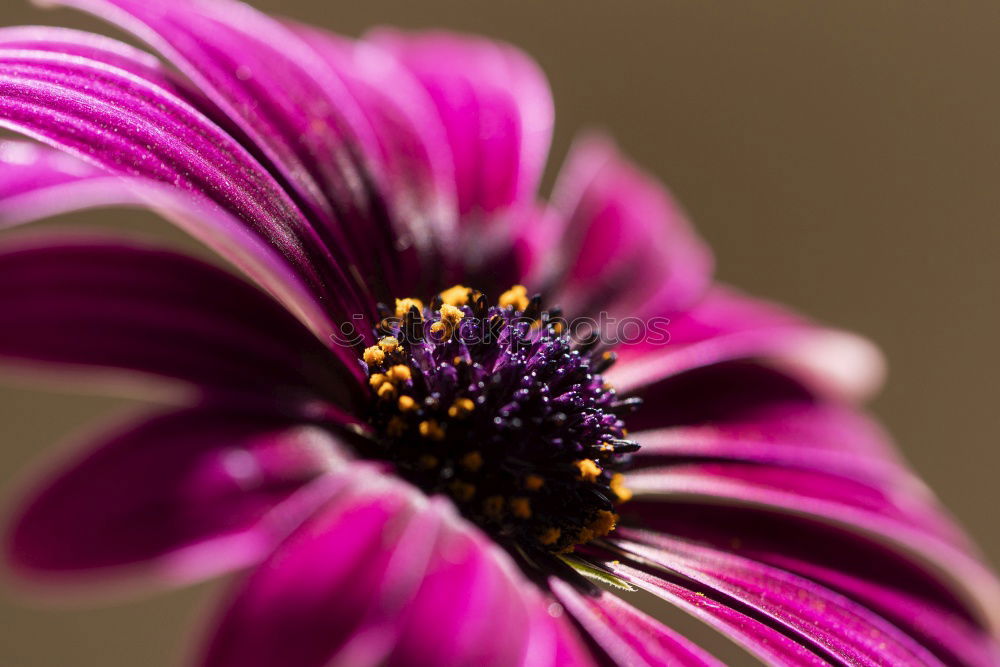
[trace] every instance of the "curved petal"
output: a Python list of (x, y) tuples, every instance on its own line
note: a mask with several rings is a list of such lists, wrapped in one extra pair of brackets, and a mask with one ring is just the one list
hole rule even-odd
[(521, 576), (505, 553), (457, 515), (447, 500), (426, 498), (410, 486), (389, 477), (361, 473), (321, 512), (297, 531), (244, 584), (224, 616), (205, 657), (206, 666), (353, 665), (354, 664), (591, 664), (565, 620), (550, 615), (539, 591)]
[(868, 397), (880, 386), (884, 375), (884, 362), (878, 350), (870, 342), (853, 334), (817, 326), (771, 304), (747, 297), (727, 288), (715, 287), (692, 310), (671, 319), (665, 335), (618, 348), (620, 359), (605, 375), (621, 391), (644, 390), (653, 384), (665, 382), (681, 374), (721, 363), (745, 360), (758, 361), (783, 372), (817, 394), (855, 401)]
[[(340, 267), (333, 262), (330, 252), (276, 181), (237, 141), (174, 93), (127, 71), (94, 60), (36, 49), (0, 49), (0, 125), (53, 145), (115, 173), (174, 188), (194, 199), (206, 199), (239, 219), (246, 228), (235, 233), (231, 229), (193, 226), (209, 244), (239, 265), (247, 263), (243, 255), (246, 235), (258, 242), (257, 248), (272, 245), (295, 274), (340, 318), (365, 311)], [(234, 236), (236, 243), (221, 243), (219, 238)]]
[(553, 577), (548, 583), (553, 592), (574, 618), (614, 664), (636, 666), (677, 665), (681, 667), (722, 666), (720, 662), (682, 636), (613, 595), (603, 591), (596, 597), (583, 596), (569, 584)]
[(856, 411), (838, 405), (798, 401), (781, 401), (744, 412), (738, 419), (704, 424), (677, 426), (633, 432), (630, 437), (641, 444), (641, 449), (633, 456), (637, 468), (702, 460), (776, 465), (831, 473), (865, 482), (889, 485), (906, 484), (904, 478), (910, 474), (900, 462), (887, 436), (872, 422)]
[[(820, 667), (830, 665), (820, 655), (771, 626), (736, 609), (720, 604), (700, 591), (696, 591), (664, 578), (654, 578), (647, 575), (645, 581), (634, 575), (618, 562), (616, 575), (638, 587), (648, 591), (705, 623), (734, 641), (769, 665), (785, 665), (799, 667), (811, 666)], [(636, 575), (645, 574), (635, 571)]]
[[(912, 639), (883, 619), (833, 592), (794, 576), (772, 571), (760, 572), (751, 563), (741, 570), (731, 563), (732, 570), (724, 570), (714, 564), (702, 564), (680, 557), (674, 552), (626, 543), (621, 547), (624, 552), (668, 573), (677, 573), (714, 593), (713, 601), (783, 632), (821, 657), (832, 657), (835, 662), (871, 666), (893, 664), (937, 666), (943, 664)], [(606, 567), (625, 580), (669, 601), (676, 599), (676, 584), (627, 564), (612, 562)], [(761, 647), (748, 643), (748, 649), (761, 651)]]
[(0, 142), (0, 212), (0, 219), (7, 220), (19, 217), (8, 212), (20, 209), (19, 197), (31, 197), (35, 192), (58, 191), (58, 187), (97, 177), (106, 177), (106, 173), (93, 166), (78, 160), (60, 151), (52, 150), (30, 142), (7, 140)]
[(71, 578), (79, 580), (128, 566), (154, 571), (159, 580), (175, 585), (255, 563), (332, 493), (333, 483), (316, 483), (342, 460), (341, 445), (327, 432), (316, 427), (298, 426), (290, 419), (208, 405), (145, 418), (98, 438), (62, 465), (59, 473), (35, 490), (14, 522), (7, 540), (8, 557), (20, 574), (41, 580)]
[(639, 525), (652, 521), (665, 512), (663, 502), (727, 507), (734, 512), (751, 509), (825, 524), (880, 544), (927, 571), (925, 580), (941, 581), (980, 616), (995, 625), (1000, 617), (1000, 585), (992, 573), (970, 552), (971, 548), (964, 536), (933, 502), (925, 488), (914, 477), (908, 486), (889, 490), (887, 495), (845, 479), (800, 471), (719, 465), (706, 468), (699, 466), (683, 466), (660, 472), (641, 471), (629, 476), (628, 484), (638, 497), (655, 501), (646, 507), (639, 505), (628, 510), (639, 513)]
[(260, 397), (290, 405), (322, 401), (350, 409), (363, 399), (362, 389), (349, 369), (301, 324), (267, 296), (221, 270), (183, 255), (130, 242), (43, 236), (31, 242), (23, 240), (0, 247), (0, 356), (9, 360), (65, 364), (78, 368), (121, 369), (179, 380), (202, 391), (222, 391)]
[(209, 111), (209, 105), (203, 97), (184, 81), (164, 67), (156, 57), (151, 54), (119, 41), (98, 34), (59, 27), (41, 26), (11, 26), (0, 28), (0, 48), (15, 50), (34, 50), (80, 57), (126, 71), (142, 80), (148, 81), (193, 105), (203, 112)]
[[(940, 574), (930, 571), (904, 551), (888, 547), (858, 533), (814, 520), (747, 508), (716, 507), (678, 503), (640, 509), (643, 519), (631, 524), (647, 526), (648, 530), (621, 526), (616, 534), (626, 539), (655, 545), (664, 535), (670, 535), (767, 564), (805, 577), (856, 601), (889, 620), (947, 661), (974, 665), (995, 663), (988, 657), (997, 655), (996, 645), (977, 617), (977, 608), (960, 599), (961, 589)], [(985, 598), (980, 606), (986, 607), (989, 603)]]
[(547, 158), (554, 120), (554, 109), (547, 81), (538, 66), (526, 55), (509, 45), (477, 38), (447, 33), (403, 33), (382, 29), (366, 35), (365, 39), (392, 53), (415, 74), (434, 102), (451, 148), (459, 210), (467, 223), (484, 222), (484, 217), (496, 215), (509, 208), (532, 202)]
[[(419, 81), (389, 53), (371, 42), (349, 39), (310, 26), (292, 25), (297, 35), (312, 47), (333, 73), (341, 79), (371, 126), (379, 146), (377, 166), (385, 195), (390, 201), (395, 219), (406, 223), (410, 238), (400, 240), (399, 245), (449, 243), (456, 230), (458, 212), (454, 168), (446, 134), (433, 102)], [(427, 286), (428, 293), (441, 289), (439, 284)]]
[(644, 435), (643, 449), (636, 453), (637, 458), (697, 454), (700, 450), (710, 456), (714, 449), (735, 454), (734, 448), (741, 442), (747, 443), (742, 452), (749, 458), (765, 455), (770, 448), (800, 449), (805, 457), (826, 452), (867, 459), (885, 459), (894, 462), (900, 460), (890, 437), (878, 423), (858, 409), (834, 403), (826, 403), (773, 396), (759, 404), (749, 403), (740, 409), (730, 406), (724, 418), (717, 417), (708, 422), (690, 423), (632, 433), (637, 438)]
[[(576, 141), (561, 172), (553, 197), (553, 205), (565, 222), (557, 243), (563, 250), (552, 289), (554, 299), (570, 313), (595, 317), (602, 311), (615, 318), (666, 316), (686, 308), (703, 294), (711, 282), (713, 261), (709, 249), (696, 234), (677, 204), (671, 199), (664, 186), (628, 162), (608, 140), (591, 136)], [(551, 235), (551, 230), (540, 228), (536, 233)]]
[(76, 7), (115, 24), (143, 40), (189, 77), (274, 165), (274, 172), (316, 223), (315, 228), (340, 264), (354, 266), (350, 288), (364, 292), (373, 285), (378, 288), (370, 301), (389, 298), (382, 284), (400, 285), (405, 254), (400, 254), (393, 222), (386, 213), (386, 193), (374, 183), (372, 167), (379, 153), (378, 139), (344, 83), (293, 29), (241, 2), (189, 0), (167, 3), (150, 3), (143, 0), (55, 0), (49, 3)]
[[(132, 179), (115, 176), (63, 152), (30, 142), (0, 140), (0, 228), (15, 226), (66, 213), (85, 209), (112, 206), (149, 206), (218, 250), (255, 282), (270, 293), (321, 340), (332, 340), (336, 329), (316, 296), (273, 249), (248, 232), (244, 224), (220, 208), (187, 196), (171, 187), (152, 184), (142, 179)], [(353, 367), (354, 356), (341, 347), (333, 347), (332, 352)]]
[[(903, 625), (901, 634), (871, 610), (826, 587), (782, 569), (744, 557), (666, 536), (644, 533), (642, 543), (625, 540), (616, 541), (616, 546), (643, 562), (652, 563), (739, 600), (838, 654), (846, 648), (848, 660), (854, 650), (866, 650), (893, 662), (903, 660), (902, 654), (892, 659), (892, 643), (886, 641), (886, 635), (895, 636), (901, 649), (912, 650), (919, 645), (918, 655), (929, 649), (946, 650), (934, 659), (953, 661), (957, 658), (965, 665), (995, 665), (997, 648), (987, 635), (957, 617), (912, 601), (892, 610)], [(930, 632), (915, 631), (921, 625)]]

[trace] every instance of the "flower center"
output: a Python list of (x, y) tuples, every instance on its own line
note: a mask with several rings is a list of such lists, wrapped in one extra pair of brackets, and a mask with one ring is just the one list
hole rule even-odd
[(512, 542), (522, 548), (564, 552), (612, 532), (616, 522), (615, 506), (630, 498), (619, 471), (639, 445), (627, 439), (621, 416), (635, 408), (638, 399), (621, 400), (600, 375), (615, 359), (613, 352), (597, 353), (573, 342), (557, 310), (541, 311), (539, 296), (530, 299), (524, 286), (516, 286), (501, 295), (495, 306), (481, 293), (460, 285), (440, 293), (426, 308), (419, 299), (397, 299), (394, 311), (384, 307), (377, 345), (365, 349), (363, 356), (373, 393), (370, 421), (377, 433), (372, 456), (393, 462), (400, 474), (429, 493), (447, 493), (466, 516), (502, 542)]

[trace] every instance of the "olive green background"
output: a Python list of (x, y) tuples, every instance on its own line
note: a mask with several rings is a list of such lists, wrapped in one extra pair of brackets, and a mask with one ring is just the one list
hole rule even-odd
[[(474, 31), (513, 41), (534, 55), (549, 74), (557, 103), (556, 165), (577, 129), (594, 125), (614, 134), (628, 153), (667, 182), (716, 250), (720, 278), (870, 336), (884, 348), (890, 363), (890, 382), (872, 407), (896, 435), (907, 457), (977, 538), (993, 563), (1000, 561), (1000, 532), (997, 528), (1000, 409), (997, 405), (999, 319), (996, 312), (1000, 150), (1000, 4), (994, 2), (879, 0), (804, 1), (612, 0), (368, 0), (361, 2), (258, 0), (256, 6), (351, 34), (378, 23)], [(184, 652), (184, 635), (195, 631), (208, 609), (212, 586), (99, 608), (24, 601), (8, 584), (0, 595), (0, 663), (7, 665), (173, 665)], [(15, 478), (42, 452), (93, 417), (122, 406), (119, 400), (48, 393), (11, 384), (0, 388), (0, 476), (4, 509), (9, 509)], [(100, 25), (70, 12), (41, 12), (13, 0), (3, 0), (0, 24), (47, 23), (92, 27)], [(67, 216), (60, 223), (83, 221), (168, 231), (147, 214), (116, 211)], [(728, 660), (744, 660), (716, 639), (708, 639)]]

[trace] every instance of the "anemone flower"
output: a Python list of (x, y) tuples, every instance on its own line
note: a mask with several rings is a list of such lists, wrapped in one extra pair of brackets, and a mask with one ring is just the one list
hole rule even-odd
[(466, 665), (719, 664), (708, 652), (632, 605), (640, 589), (706, 622), (767, 663), (779, 664), (995, 665), (999, 587), (966, 538), (907, 467), (877, 425), (856, 407), (880, 384), (880, 355), (866, 342), (712, 282), (712, 256), (663, 188), (598, 136), (576, 142), (547, 201), (537, 194), (554, 119), (549, 89), (536, 64), (511, 46), (472, 37), (378, 30), (357, 41), (272, 18), (231, 0), (60, 0), (118, 25), (160, 56), (99, 35), (54, 28), (20, 27), (0, 29), (0, 124), (32, 140), (3, 142), (0, 217), (7, 226), (89, 206), (148, 205), (217, 252), (226, 268), (145, 242), (95, 234), (18, 234), (0, 246), (0, 355), (12, 362), (90, 374), (90, 388), (134, 373), (172, 388), (153, 411), (94, 438), (26, 499), (11, 526), (6, 548), (12, 568), (29, 580), (71, 585), (100, 578), (180, 585), (234, 570), (241, 572), (199, 655), (214, 666), (418, 664)]

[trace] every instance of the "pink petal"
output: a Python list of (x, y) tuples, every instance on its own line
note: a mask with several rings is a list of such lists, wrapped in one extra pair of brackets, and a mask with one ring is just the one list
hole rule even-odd
[(850, 333), (819, 327), (774, 306), (717, 286), (688, 313), (673, 318), (667, 328), (670, 340), (652, 339), (619, 348), (620, 361), (605, 375), (621, 391), (635, 391), (691, 371), (726, 362), (753, 360), (765, 363), (795, 379), (818, 394), (851, 400), (861, 400), (870, 395), (880, 386), (884, 373), (884, 362), (879, 352), (870, 342)]
[(3, 50), (0, 59), (0, 125), (58, 147), (111, 172), (181, 191), (189, 199), (214, 204), (242, 222), (242, 228), (214, 227), (215, 218), (188, 225), (241, 266), (251, 263), (244, 256), (247, 237), (255, 241), (252, 252), (259, 256), (262, 247), (273, 245), (290, 271), (312, 291), (315, 299), (327, 299), (327, 308), (346, 318), (348, 314), (365, 312), (340, 267), (331, 260), (330, 247), (322, 242), (285, 191), (242, 145), (170, 89), (100, 61), (38, 49)]
[[(221, 209), (186, 197), (170, 187), (154, 185), (139, 179), (128, 179), (112, 175), (61, 151), (29, 142), (0, 140), (0, 227), (15, 226), (58, 215), (93, 207), (116, 206), (151, 206), (217, 250), (232, 261), (260, 286), (265, 289), (325, 342), (336, 330), (322, 304), (274, 250), (251, 235), (242, 223)], [(333, 349), (338, 356), (343, 350)]]
[(563, 254), (558, 264), (553, 299), (561, 304), (569, 314), (594, 316), (603, 310), (615, 318), (665, 316), (686, 308), (703, 294), (711, 282), (713, 260), (710, 252), (662, 184), (627, 161), (610, 141), (596, 137), (584, 137), (574, 145), (559, 178), (553, 197), (553, 206), (565, 220), (559, 244)]
[[(370, 125), (379, 147), (375, 168), (397, 221), (405, 221), (408, 243), (422, 244), (449, 243), (456, 230), (458, 212), (454, 168), (446, 134), (433, 101), (416, 77), (392, 55), (371, 42), (351, 40), (310, 26), (291, 25), (297, 35), (312, 47), (331, 71), (343, 81)], [(440, 284), (426, 286), (428, 292), (440, 289)]]
[(208, 648), (205, 664), (214, 666), (369, 664), (586, 664), (590, 662), (565, 620), (551, 616), (539, 591), (521, 575), (504, 551), (459, 517), (447, 501), (426, 498), (410, 486), (390, 477), (361, 473), (321, 512), (295, 533), (241, 587)]
[(160, 583), (183, 583), (255, 563), (330, 494), (334, 480), (321, 481), (342, 460), (341, 445), (326, 432), (314, 427), (297, 426), (286, 418), (210, 405), (141, 419), (113, 433), (102, 435), (62, 465), (60, 472), (32, 493), (13, 524), (7, 543), (8, 556), (20, 573), (32, 578), (81, 580), (127, 566), (154, 571)]
[(149, 3), (144, 0), (54, 0), (53, 4), (67, 5), (92, 13), (122, 27), (150, 45), (191, 79), (247, 137), (247, 144), (259, 150), (308, 215), (338, 265), (354, 265), (362, 280), (343, 274), (341, 281), (362, 293), (384, 273), (392, 274), (396, 264), (394, 229), (384, 210), (384, 194), (374, 187), (368, 163), (378, 153), (378, 143), (356, 102), (341, 80), (292, 29), (241, 2), (185, 0), (168, 3)]
[(899, 557), (928, 570), (924, 580), (938, 579), (992, 624), (1000, 617), (1000, 585), (990, 571), (972, 554), (964, 536), (933, 502), (925, 488), (914, 477), (909, 485), (887, 490), (886, 495), (853, 481), (801, 471), (720, 465), (716, 466), (684, 466), (661, 472), (639, 471), (629, 476), (628, 485), (637, 495), (655, 501), (650, 506), (636, 505), (625, 511), (640, 514), (640, 525), (653, 521), (665, 512), (677, 511), (660, 503), (669, 502), (673, 509), (692, 505), (724, 506), (735, 512), (750, 509), (821, 523), (855, 534), (898, 553)]
[(380, 30), (365, 36), (367, 40), (391, 52), (413, 72), (428, 92), (436, 107), (451, 148), (459, 210), (468, 222), (483, 222), (483, 216), (495, 215), (510, 207), (532, 202), (544, 167), (551, 139), (554, 113), (550, 90), (542, 72), (525, 54), (506, 44), (447, 33), (423, 33), (407, 34), (386, 30)]
[(808, 578), (857, 601), (895, 624), (946, 660), (954, 659), (963, 664), (994, 664), (986, 656), (996, 656), (996, 646), (977, 618), (977, 606), (988, 606), (986, 598), (978, 605), (961, 601), (961, 590), (939, 572), (930, 571), (905, 551), (891, 548), (851, 531), (812, 520), (756, 510), (701, 506), (679, 503), (670, 507), (646, 508), (643, 524), (652, 530), (640, 530), (622, 526), (615, 534), (630, 540), (655, 544), (661, 535), (672, 535), (758, 561)]
[(118, 369), (175, 379), (202, 390), (247, 394), (290, 405), (321, 401), (350, 408), (364, 400), (363, 391), (354, 378), (354, 366), (345, 365), (292, 316), (258, 290), (218, 269), (187, 256), (131, 242), (44, 236), (29, 242), (22, 240), (0, 248), (0, 356), (13, 361), (53, 363), (83, 369)]
[(682, 636), (613, 595), (603, 591), (596, 597), (583, 596), (569, 584), (553, 577), (549, 582), (554, 593), (575, 619), (614, 664), (629, 665), (676, 665), (684, 667), (707, 666), (722, 666), (720, 662)]
[[(941, 664), (938, 660), (914, 639), (872, 612), (839, 594), (803, 578), (750, 560), (682, 542), (665, 536), (653, 538), (655, 547), (617, 539), (616, 546), (645, 563), (683, 576), (724, 596), (720, 602), (731, 605), (727, 598), (738, 602), (809, 643), (847, 663), (869, 665), (896, 664)], [(626, 565), (610, 564), (612, 571), (626, 573), (652, 591), (656, 588), (655, 575), (644, 576), (642, 572)]]
[(790, 401), (754, 411), (737, 421), (672, 427), (634, 432), (629, 436), (642, 446), (635, 456), (635, 465), (642, 468), (695, 460), (713, 460), (775, 465), (831, 473), (869, 483), (887, 484), (902, 483), (909, 474), (899, 461), (888, 440), (873, 424), (859, 415), (840, 406)]

